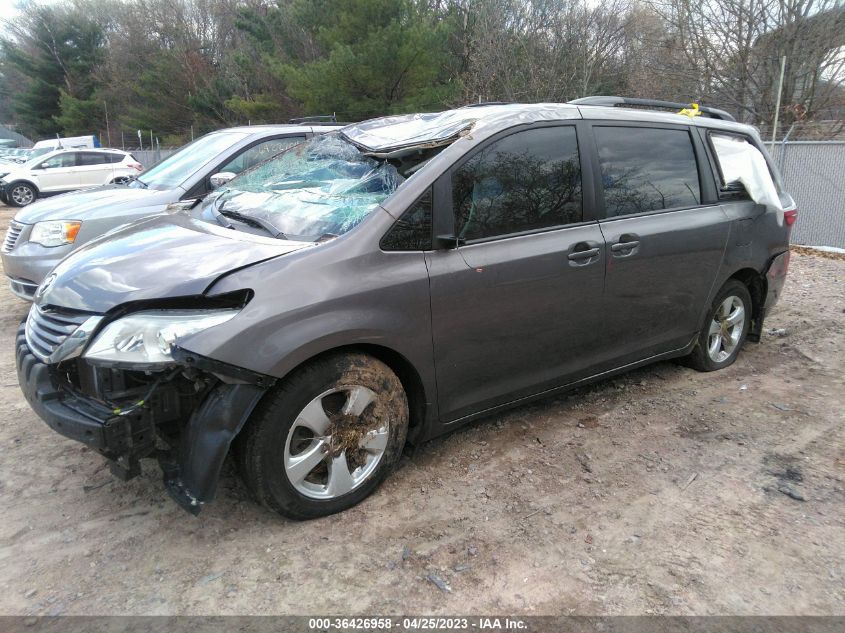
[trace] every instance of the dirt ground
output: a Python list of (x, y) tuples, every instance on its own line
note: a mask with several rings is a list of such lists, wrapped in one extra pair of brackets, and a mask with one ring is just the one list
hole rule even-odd
[[(307, 523), (290, 523), (254, 505), (228, 465), (217, 499), (197, 519), (183, 512), (166, 496), (156, 464), (148, 463), (142, 476), (126, 484), (113, 479), (102, 457), (54, 433), (28, 408), (17, 386), (13, 356), (13, 332), (28, 307), (1, 287), (0, 298), (0, 614), (843, 614), (845, 610), (845, 261), (795, 253), (783, 300), (769, 319), (763, 343), (749, 345), (732, 368), (704, 375), (672, 363), (657, 364), (578, 392), (496, 416), (422, 447), (372, 498), (345, 514)], [(12, 210), (0, 208), (4, 232)]]

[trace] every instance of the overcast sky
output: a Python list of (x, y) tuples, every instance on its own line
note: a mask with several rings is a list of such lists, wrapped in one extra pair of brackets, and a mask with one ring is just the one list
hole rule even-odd
[(0, 34), (6, 34), (7, 30), (5, 22), (14, 20), (17, 13), (16, 5), (19, 4), (20, 0), (0, 0)]

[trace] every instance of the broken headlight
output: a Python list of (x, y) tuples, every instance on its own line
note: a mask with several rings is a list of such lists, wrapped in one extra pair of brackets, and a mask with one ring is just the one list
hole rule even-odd
[(223, 323), (233, 318), (240, 311), (236, 309), (223, 309), (221, 310), (158, 310), (133, 313), (108, 324), (93, 341), (83, 355), (87, 359), (112, 363), (147, 365), (160, 365), (172, 362), (171, 347), (178, 338), (196, 333)]

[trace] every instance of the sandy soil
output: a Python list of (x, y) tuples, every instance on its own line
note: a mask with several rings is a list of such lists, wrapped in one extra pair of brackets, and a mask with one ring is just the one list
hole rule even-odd
[[(769, 320), (763, 343), (749, 346), (732, 368), (704, 375), (672, 363), (660, 363), (594, 387), (497, 416), (422, 447), (374, 496), (348, 513), (309, 523), (290, 523), (255, 506), (228, 466), (217, 500), (195, 519), (176, 507), (163, 490), (156, 464), (148, 463), (142, 476), (126, 484), (113, 480), (102, 457), (50, 431), (28, 408), (17, 387), (12, 353), (14, 330), (28, 307), (0, 288), (0, 508), (0, 614), (399, 614), (404, 613), (635, 614), (845, 614), (845, 271), (845, 261), (796, 253), (783, 300)], [(12, 210), (0, 209), (3, 231)]]

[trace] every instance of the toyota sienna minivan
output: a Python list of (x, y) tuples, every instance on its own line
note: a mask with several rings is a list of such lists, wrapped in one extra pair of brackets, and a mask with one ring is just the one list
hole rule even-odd
[(19, 382), (31, 406), (55, 431), (100, 451), (123, 479), (138, 474), (142, 458), (158, 458), (169, 494), (193, 514), (214, 497), (223, 460), (232, 452), (242, 478), (258, 502), (290, 518), (309, 519), (345, 510), (371, 494), (394, 468), (406, 443), (417, 444), (489, 413), (663, 359), (682, 357), (698, 371), (718, 370), (733, 363), (746, 340), (759, 341), (765, 316), (779, 297), (787, 271), (789, 231), (797, 213), (754, 128), (736, 123), (723, 111), (701, 107), (699, 116), (656, 111), (681, 105), (601, 96), (566, 104), (498, 104), (371, 120), (311, 139), (237, 176), (196, 208), (145, 219), (88, 244), (62, 261), (41, 285), (16, 341)]

